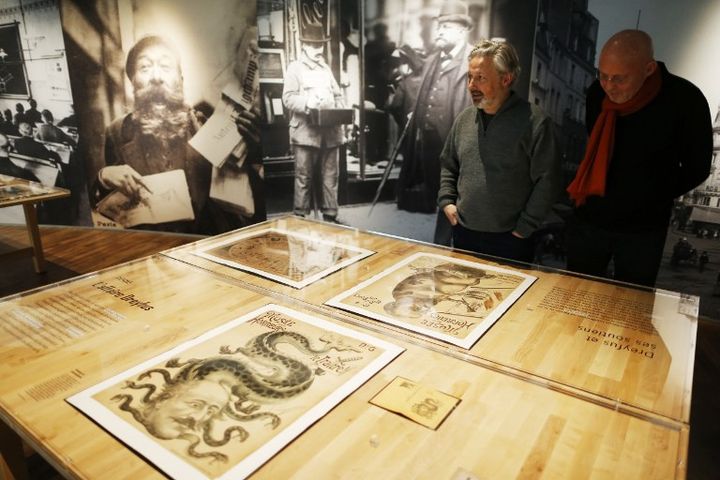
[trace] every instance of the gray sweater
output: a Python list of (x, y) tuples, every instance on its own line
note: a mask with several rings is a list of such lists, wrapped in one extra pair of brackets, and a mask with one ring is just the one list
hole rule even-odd
[(456, 204), (462, 226), (472, 230), (487, 232), (505, 232), (516, 231), (524, 237), (530, 236), (542, 223), (559, 194), (559, 162), (552, 123), (541, 111), (513, 93), (503, 104), (485, 130), (480, 112), (475, 106), (464, 109), (456, 119), (446, 141), (440, 158), (442, 166), (438, 204), (441, 209), (450, 204)]

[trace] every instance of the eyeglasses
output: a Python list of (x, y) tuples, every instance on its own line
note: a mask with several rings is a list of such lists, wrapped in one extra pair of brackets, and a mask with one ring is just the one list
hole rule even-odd
[(631, 75), (608, 75), (598, 71), (597, 77), (601, 83), (609, 83), (617, 85), (621, 85), (625, 83)]

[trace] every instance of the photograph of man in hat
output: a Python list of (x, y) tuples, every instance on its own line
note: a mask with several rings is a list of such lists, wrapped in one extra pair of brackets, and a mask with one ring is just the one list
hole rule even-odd
[[(301, 34), (301, 52), (300, 57), (288, 65), (283, 90), (282, 99), (284, 106), (290, 111), (289, 136), (295, 158), (295, 173), (293, 211), (296, 215), (304, 216), (310, 214), (313, 203), (313, 198), (318, 200), (324, 221), (337, 222), (338, 208), (339, 147), (345, 142), (342, 125), (321, 126), (312, 124), (310, 114), (311, 109), (321, 109), (344, 108), (344, 102), (340, 88), (324, 58), (324, 48), (329, 39), (321, 24), (307, 24)], [(321, 186), (315, 184), (316, 178), (320, 178)]]
[[(409, 147), (400, 172), (398, 195), (398, 208), (410, 211), (435, 212), (440, 180), (440, 155), (446, 138), (456, 116), (464, 109), (472, 104), (466, 85), (468, 68), (467, 59), (472, 47), (466, 42), (473, 21), (468, 14), (468, 5), (461, 1), (448, 1), (443, 4), (437, 18), (438, 23), (435, 40), (437, 51), (426, 59), (415, 104), (413, 120), (408, 131)], [(451, 227), (443, 214), (439, 211), (434, 238), (435, 243), (450, 245)]]

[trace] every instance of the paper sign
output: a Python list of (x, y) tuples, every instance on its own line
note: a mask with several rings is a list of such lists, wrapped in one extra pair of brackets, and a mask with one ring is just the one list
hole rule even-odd
[(299, 289), (318, 281), (326, 276), (373, 254), (374, 252), (356, 246), (334, 241), (331, 236), (307, 235), (280, 229), (266, 229), (259, 231), (225, 237), (220, 243), (212, 243), (194, 253), (211, 261), (249, 272)]
[(242, 162), (246, 154), (244, 140), (238, 131), (233, 117), (235, 110), (252, 110), (255, 105), (259, 92), (257, 37), (257, 28), (253, 27), (246, 30), (238, 50), (244, 59), (235, 67), (236, 79), (226, 84), (222, 91), (222, 97), (213, 114), (189, 142), (191, 146), (216, 167), (220, 169), (231, 153)]
[(232, 116), (233, 108), (231, 103), (223, 99), (220, 102), (212, 115), (208, 120), (193, 137), (189, 143), (200, 154), (217, 168), (221, 167), (230, 154), (243, 139), (238, 131), (234, 120)]
[(246, 110), (251, 110), (255, 104), (259, 91), (257, 32), (257, 27), (249, 27), (245, 32), (241, 40), (238, 52), (242, 59), (235, 67), (236, 78), (242, 79), (238, 82), (229, 82), (223, 89), (221, 93)]

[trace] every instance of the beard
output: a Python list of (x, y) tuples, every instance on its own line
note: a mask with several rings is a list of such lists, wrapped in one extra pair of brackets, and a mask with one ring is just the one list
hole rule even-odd
[(442, 37), (440, 37), (435, 40), (435, 45), (438, 49), (444, 53), (450, 53), (455, 47), (457, 43), (456, 41)]
[(179, 139), (186, 139), (191, 124), (190, 117), (190, 108), (185, 104), (181, 85), (175, 88), (171, 88), (162, 84), (158, 85), (149, 85), (145, 87), (135, 89), (135, 110), (132, 117), (140, 124), (142, 134), (156, 139), (165, 144)]

